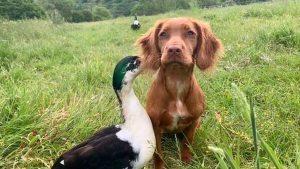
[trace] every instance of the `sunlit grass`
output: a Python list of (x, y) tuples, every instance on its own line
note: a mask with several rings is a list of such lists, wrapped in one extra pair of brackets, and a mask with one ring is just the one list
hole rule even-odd
[[(153, 25), (155, 21), (162, 18), (184, 16), (191, 17), (209, 22), (217, 36), (222, 40), (225, 50), (226, 56), (220, 63), (215, 74), (201, 73), (196, 69), (197, 79), (206, 95), (207, 110), (204, 114), (201, 129), (197, 131), (194, 145), (192, 149), (194, 156), (193, 164), (187, 166), (180, 164), (178, 142), (174, 139), (167, 139), (164, 144), (165, 160), (170, 168), (189, 168), (193, 169), (206, 168), (215, 168), (219, 165), (219, 161), (212, 150), (207, 147), (212, 146), (222, 148), (239, 168), (254, 168), (256, 159), (250, 122), (242, 115), (243, 111), (230, 84), (235, 83), (246, 96), (252, 96), (256, 114), (256, 128), (259, 135), (271, 148), (281, 164), (289, 168), (299, 168), (300, 161), (299, 148), (300, 118), (299, 110), (300, 80), (299, 71), (300, 65), (299, 52), (300, 32), (299, 28), (300, 18), (299, 10), (300, 4), (297, 0), (221, 8), (185, 11), (179, 11), (153, 16), (139, 16), (142, 26), (139, 31), (133, 31), (129, 28), (133, 18), (120, 18), (103, 22), (54, 25), (50, 22), (34, 20), (12, 22), (4, 21), (0, 23), (0, 116), (0, 168), (49, 168), (61, 153), (85, 139), (98, 129), (121, 122), (118, 103), (111, 86), (112, 72), (117, 61), (125, 56), (139, 53), (136, 47), (132, 47), (135, 40), (148, 30)], [(146, 74), (138, 77), (135, 86), (135, 90), (143, 105), (152, 77)], [(259, 157), (261, 168), (275, 168), (274, 164), (265, 151), (260, 150)], [(220, 115), (221, 123), (215, 117), (215, 113)], [(224, 158), (224, 164), (230, 167), (230, 163)], [(147, 168), (152, 168), (150, 164)]]

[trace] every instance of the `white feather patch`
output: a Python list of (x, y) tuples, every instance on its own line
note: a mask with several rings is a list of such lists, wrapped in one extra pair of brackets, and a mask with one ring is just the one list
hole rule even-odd
[(64, 162), (64, 161), (63, 159), (60, 163), (60, 164), (65, 165)]
[(132, 24), (137, 25), (139, 24), (139, 21), (138, 20), (134, 20), (134, 23)]
[(137, 153), (139, 153), (141, 148), (140, 144), (137, 140), (133, 139), (130, 132), (126, 129), (122, 128), (119, 132), (116, 133), (116, 135), (120, 140), (124, 141), (129, 142), (129, 143), (132, 147), (134, 152)]

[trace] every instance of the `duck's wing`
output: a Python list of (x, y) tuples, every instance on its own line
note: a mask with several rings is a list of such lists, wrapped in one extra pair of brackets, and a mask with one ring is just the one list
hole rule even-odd
[(116, 126), (112, 126), (104, 128), (98, 131), (92, 136), (86, 140), (79, 144), (74, 147), (66, 152), (64, 154), (68, 152), (68, 151), (72, 151), (84, 146), (89, 143), (93, 140), (99, 139), (99, 138), (107, 136), (111, 134), (114, 134), (121, 130), (121, 129), (117, 124)]
[(61, 155), (51, 169), (116, 169), (130, 167), (131, 162), (137, 157), (137, 153), (135, 153), (129, 143), (121, 140), (116, 136), (116, 132), (120, 131), (120, 128), (115, 129), (111, 128), (104, 132), (102, 130), (94, 134), (95, 135), (84, 142), (78, 145)]

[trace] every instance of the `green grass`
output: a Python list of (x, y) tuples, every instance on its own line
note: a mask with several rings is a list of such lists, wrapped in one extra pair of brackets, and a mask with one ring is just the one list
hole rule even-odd
[[(251, 124), (243, 117), (239, 102), (230, 84), (235, 83), (246, 96), (253, 97), (254, 107), (256, 114), (256, 128), (259, 135), (270, 147), (274, 152), (281, 164), (287, 168), (299, 168), (300, 160), (299, 150), (300, 116), (299, 112), (300, 102), (300, 49), (300, 1), (279, 1), (277, 2), (256, 4), (223, 8), (183, 11), (179, 11), (153, 16), (142, 16), (138, 18), (142, 24), (140, 31), (133, 31), (129, 28), (133, 18), (120, 18), (103, 22), (55, 25), (48, 21), (31, 20), (14, 22), (10, 21), (0, 21), (0, 156), (0, 168), (49, 168), (61, 153), (85, 139), (98, 129), (121, 122), (118, 103), (111, 85), (113, 69), (119, 59), (125, 56), (139, 53), (138, 49), (132, 46), (135, 40), (148, 30), (156, 20), (169, 17), (187, 16), (210, 22), (213, 30), (222, 41), (224, 45), (226, 56), (222, 60), (214, 74), (202, 73), (197, 69), (196, 74), (199, 83), (206, 95), (207, 108), (203, 116), (202, 128), (196, 132), (195, 144), (191, 148), (194, 154), (194, 160), (191, 165), (185, 166), (180, 163), (178, 142), (174, 139), (167, 140), (164, 144), (165, 160), (170, 168), (185, 168), (189, 169), (210, 168), (215, 168), (220, 165), (215, 153), (207, 147), (212, 146), (223, 148), (240, 168), (253, 168), (256, 164), (256, 153), (253, 142)], [(135, 92), (144, 104), (151, 79), (149, 75), (140, 75), (135, 84)], [(276, 168), (268, 154), (258, 142), (260, 148), (259, 159), (261, 168)], [(219, 113), (222, 119), (221, 125), (215, 118), (215, 112)], [(152, 168), (151, 162), (147, 168)]]

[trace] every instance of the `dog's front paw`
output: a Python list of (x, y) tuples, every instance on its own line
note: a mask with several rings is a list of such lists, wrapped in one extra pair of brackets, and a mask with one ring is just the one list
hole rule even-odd
[(153, 168), (158, 169), (165, 169), (165, 166), (163, 160), (160, 158), (163, 158), (158, 155), (159, 154), (154, 154), (154, 165), (155, 167)]
[(185, 164), (190, 164), (192, 160), (192, 153), (189, 151), (182, 153), (181, 156), (181, 161)]

